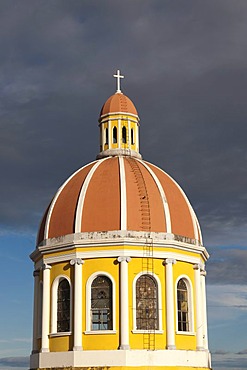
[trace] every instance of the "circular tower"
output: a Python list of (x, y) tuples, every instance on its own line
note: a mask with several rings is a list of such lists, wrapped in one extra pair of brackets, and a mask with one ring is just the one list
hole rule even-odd
[(208, 254), (203, 244), (199, 223), (187, 197), (181, 188), (166, 172), (143, 159), (139, 152), (139, 117), (133, 102), (120, 91), (120, 78), (124, 77), (117, 70), (117, 90), (102, 107), (99, 118), (100, 138), (100, 152), (95, 160), (79, 169), (60, 187), (51, 201), (41, 221), (37, 239), (37, 246), (31, 257), (35, 265), (34, 276), (34, 299), (33, 348), (31, 356), (31, 369), (90, 368), (134, 369), (138, 367), (153, 369), (210, 369), (210, 354), (208, 350), (207, 333), (205, 278), (205, 264)]

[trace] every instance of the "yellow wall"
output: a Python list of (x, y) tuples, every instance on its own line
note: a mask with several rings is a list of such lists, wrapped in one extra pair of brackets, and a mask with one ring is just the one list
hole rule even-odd
[[(119, 321), (119, 282), (120, 264), (116, 262), (116, 258), (97, 258), (92, 259), (86, 259), (82, 267), (82, 294), (83, 304), (82, 321), (82, 341), (84, 350), (111, 349), (118, 349), (120, 344)], [(116, 284), (116, 333), (112, 334), (89, 334), (85, 333), (86, 329), (86, 284), (91, 275), (100, 271), (101, 273), (106, 272), (111, 275)], [(174, 287), (174, 326), (176, 329), (176, 282), (179, 277), (186, 275), (191, 282), (192, 287), (193, 323), (194, 328), (191, 328), (194, 333), (175, 333), (176, 349), (196, 350), (196, 344), (195, 327), (196, 329), (194, 274), (193, 264), (186, 262), (178, 261), (173, 265)], [(148, 269), (151, 273), (152, 268), (150, 263), (151, 259), (141, 258), (132, 258), (128, 264), (129, 274), (128, 282), (129, 288), (129, 336), (131, 349), (139, 349), (146, 348), (145, 343), (148, 339), (147, 333), (133, 333), (134, 324), (133, 323), (133, 293), (132, 288), (135, 277), (140, 273)], [(154, 349), (166, 349), (166, 320), (165, 267), (163, 264), (163, 259), (153, 259), (153, 270), (160, 282), (161, 288), (161, 300), (162, 306), (161, 310), (162, 324), (160, 328), (163, 332), (155, 334), (155, 340), (153, 334), (149, 337), (154, 343)], [(73, 287), (74, 284), (74, 266), (71, 266), (69, 262), (52, 263), (51, 274), (51, 288), (55, 278), (60, 275), (66, 275), (71, 281)], [(73, 333), (72, 335), (52, 337), (50, 339), (50, 347), (51, 351), (67, 351), (72, 349), (73, 345)], [(93, 248), (75, 248), (76, 252), (85, 251)], [(104, 251), (112, 248), (116, 249), (116, 246), (112, 247), (104, 247)], [(177, 250), (180, 255), (186, 252)], [(63, 253), (55, 253), (52, 255), (57, 256)], [(130, 248), (138, 249), (142, 247), (127, 247)], [(187, 255), (193, 255), (193, 252), (188, 252)], [(72, 328), (73, 326), (73, 314), (72, 316)], [(99, 246), (97, 249), (102, 250)]]

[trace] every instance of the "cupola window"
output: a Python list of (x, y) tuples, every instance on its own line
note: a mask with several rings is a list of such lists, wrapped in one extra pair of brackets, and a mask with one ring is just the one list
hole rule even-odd
[(110, 279), (104, 275), (100, 275), (93, 280), (91, 287), (91, 330), (113, 330), (112, 313), (112, 283)]
[(157, 284), (154, 278), (148, 274), (144, 274), (139, 277), (136, 283), (136, 330), (157, 330), (159, 326), (158, 319), (158, 289)]
[(108, 128), (106, 128), (105, 131), (105, 144), (108, 145)]
[(126, 144), (127, 140), (127, 131), (125, 126), (123, 126), (122, 131), (122, 143)]
[(134, 145), (134, 131), (132, 127), (131, 132), (131, 145)]
[(117, 128), (115, 125), (113, 128), (113, 143), (117, 143)]
[(177, 313), (178, 327), (178, 331), (189, 331), (189, 322), (188, 295), (188, 291), (187, 286), (184, 279), (180, 279), (178, 282), (177, 287)]
[(62, 279), (59, 283), (57, 293), (57, 332), (66, 332), (70, 331), (70, 287), (69, 283), (66, 279)]

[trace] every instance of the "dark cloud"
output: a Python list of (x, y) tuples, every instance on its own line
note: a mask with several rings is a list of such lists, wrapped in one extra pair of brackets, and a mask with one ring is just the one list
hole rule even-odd
[(102, 3), (95, 1), (45, 1), (23, 0), (22, 2), (7, 0), (0, 3), (0, 121), (1, 191), (0, 225), (4, 228), (36, 230), (42, 213), (57, 188), (77, 168), (94, 159), (98, 151), (98, 134), (97, 119), (102, 104), (114, 91), (115, 84), (111, 76), (117, 67), (127, 76), (123, 82), (123, 91), (135, 102), (141, 118), (141, 152), (144, 158), (159, 165), (174, 177), (185, 190), (199, 217), (206, 245), (246, 245), (247, 207), (247, 147), (245, 141), (247, 134), (247, 108), (246, 104), (247, 78), (246, 1), (233, 2), (229, 0), (187, 1), (106, 1)]
[(211, 256), (207, 264), (207, 280), (209, 284), (233, 284), (246, 285), (247, 277), (247, 271), (246, 267), (247, 263), (247, 256), (246, 249), (240, 249), (236, 247), (231, 248), (208, 248)]

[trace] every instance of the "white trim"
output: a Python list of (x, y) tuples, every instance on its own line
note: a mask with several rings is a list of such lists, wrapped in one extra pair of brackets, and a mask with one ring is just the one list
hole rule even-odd
[(82, 217), (84, 202), (87, 190), (92, 177), (96, 170), (104, 161), (108, 159), (109, 158), (105, 158), (105, 159), (98, 160), (90, 170), (85, 179), (80, 192), (78, 203), (76, 208), (75, 227), (75, 233), (81, 232), (81, 227)]
[(155, 183), (158, 188), (162, 202), (164, 211), (164, 215), (166, 223), (166, 232), (168, 233), (172, 233), (170, 212), (169, 207), (165, 193), (165, 192), (158, 178), (149, 166), (143, 161), (137, 159), (148, 171), (151, 175), (152, 176)]
[[(116, 330), (116, 284), (114, 278), (108, 272), (104, 271), (98, 271), (94, 273), (88, 278), (86, 285), (86, 331), (87, 333), (94, 332), (91, 328), (91, 286), (94, 279), (101, 275), (108, 277), (111, 280), (112, 284), (112, 313), (113, 329), (111, 330), (106, 330), (111, 332)], [(106, 331), (102, 330), (101, 332), (102, 334)]]
[[(44, 259), (45, 262), (50, 264), (51, 263), (64, 262), (77, 257), (82, 259), (101, 258), (107, 257), (112, 258), (117, 258), (119, 255), (124, 256), (129, 256), (132, 258), (143, 258), (143, 250), (123, 249), (117, 249), (115, 250), (108, 250), (96, 251), (80, 252), (63, 255), (60, 256), (48, 257)], [(181, 254), (163, 251), (159, 252), (153, 251), (153, 259), (160, 259), (173, 258), (180, 261), (195, 264), (200, 262), (200, 257), (194, 257)]]
[[(177, 277), (175, 284), (175, 293), (176, 321), (176, 333), (179, 334), (191, 335), (195, 335), (194, 328), (194, 312), (193, 287), (192, 283), (190, 279), (187, 275), (183, 274)], [(178, 318), (177, 295), (177, 291), (178, 281), (182, 279), (183, 279), (185, 283), (187, 288), (188, 298), (188, 313), (189, 327), (189, 331), (179, 331), (178, 328)]]
[(62, 191), (71, 179), (83, 169), (98, 161), (94, 161), (82, 167), (72, 174), (63, 184), (58, 190), (53, 199), (49, 208), (48, 214), (47, 214), (45, 226), (44, 233), (44, 239), (48, 239), (49, 229), (51, 216), (56, 202), (58, 198)]
[(70, 336), (72, 335), (72, 332), (70, 331), (68, 332), (64, 332), (50, 333), (49, 336), (51, 338), (55, 337)]
[(62, 334), (59, 332), (57, 332), (57, 296), (59, 283), (65, 278), (68, 282), (70, 287), (70, 327), (69, 332), (65, 332), (68, 333), (71, 331), (72, 324), (71, 326), (72, 320), (72, 291), (71, 282), (67, 275), (58, 275), (53, 281), (51, 291), (51, 331), (50, 335), (58, 334)]
[[(138, 330), (136, 327), (136, 283), (139, 278), (143, 275), (147, 275), (151, 276), (155, 280), (157, 284), (158, 296), (158, 308), (157, 306), (158, 312), (158, 328), (157, 330), (153, 330), (150, 332), (154, 333), (158, 332), (163, 330), (162, 317), (162, 294), (161, 283), (159, 278), (156, 274), (151, 271), (145, 270), (147, 271), (142, 271), (137, 274), (133, 280), (132, 287), (132, 293), (133, 321), (133, 327), (132, 331), (135, 333), (139, 333), (143, 332), (143, 330)], [(149, 330), (145, 331), (145, 329), (144, 332), (149, 333), (150, 331)]]
[(118, 119), (117, 134), (117, 145), (118, 149), (120, 149), (122, 145), (122, 130), (121, 119)]
[(111, 114), (111, 112), (100, 116), (99, 121), (101, 123), (103, 118), (107, 117), (108, 116), (120, 115), (125, 116), (131, 116), (137, 118), (138, 122), (139, 120), (139, 116), (128, 112), (112, 112)]
[(126, 184), (125, 169), (123, 157), (119, 157), (120, 183), (120, 192), (121, 202), (120, 206), (121, 212), (121, 218), (120, 220), (121, 224), (121, 230), (126, 230), (127, 228), (127, 203), (126, 188)]
[(139, 330), (135, 329), (137, 330), (132, 330), (130, 331), (134, 334), (151, 334), (149, 333), (154, 334), (163, 334), (164, 332), (164, 330)]
[(96, 330), (94, 331), (84, 331), (84, 334), (89, 335), (96, 335), (94, 334), (98, 335), (96, 334), (103, 335), (110, 335), (115, 334), (118, 332), (115, 330)]

